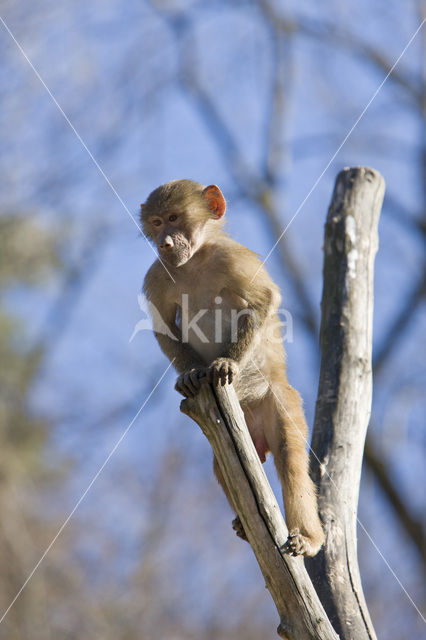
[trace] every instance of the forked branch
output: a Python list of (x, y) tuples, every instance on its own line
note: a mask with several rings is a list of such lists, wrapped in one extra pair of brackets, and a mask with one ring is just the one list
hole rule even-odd
[(326, 530), (326, 547), (308, 564), (317, 592), (310, 579), (301, 558), (293, 558), (280, 551), (287, 538), (287, 529), (247, 428), (241, 408), (232, 386), (213, 388), (205, 383), (196, 397), (182, 401), (181, 409), (198, 423), (211, 444), (230, 494), (280, 616), (279, 635), (283, 638), (298, 640), (337, 640), (336, 630), (342, 640), (375, 638), (362, 590), (357, 561), (356, 538), (356, 517), (363, 448), (371, 407), (371, 365), (374, 256), (377, 248), (377, 227), (384, 191), (384, 181), (378, 172), (367, 168), (344, 169), (338, 177), (326, 225), (321, 339), (322, 363), (311, 459), (312, 469), (319, 488), (320, 514)]

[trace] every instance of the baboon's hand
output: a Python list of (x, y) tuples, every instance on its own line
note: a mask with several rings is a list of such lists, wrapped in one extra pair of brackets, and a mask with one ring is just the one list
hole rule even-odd
[(237, 377), (239, 370), (238, 364), (234, 360), (227, 358), (218, 358), (212, 362), (212, 364), (206, 369), (207, 378), (208, 382), (216, 386), (222, 385), (223, 386), (227, 383), (231, 384)]
[(206, 367), (195, 367), (188, 370), (178, 376), (175, 386), (175, 389), (185, 397), (194, 397), (198, 392), (201, 386), (201, 380), (206, 377)]

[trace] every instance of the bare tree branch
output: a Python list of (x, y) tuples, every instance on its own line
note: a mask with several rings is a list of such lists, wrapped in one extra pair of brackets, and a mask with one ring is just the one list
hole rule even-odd
[[(281, 13), (278, 14), (272, 4), (266, 0), (259, 0), (263, 9), (269, 16), (270, 20), (274, 22), (277, 28), (287, 33), (292, 31), (319, 41), (324, 44), (337, 46), (359, 57), (387, 75), (391, 71), (393, 63), (384, 52), (379, 50), (357, 37), (354, 33), (338, 28), (334, 24), (323, 21), (318, 21), (305, 17), (287, 17)], [(409, 96), (418, 105), (422, 105), (422, 93), (419, 89), (419, 79), (401, 71), (399, 68), (394, 68), (389, 76), (389, 80), (402, 87)]]
[(241, 408), (232, 386), (220, 387), (213, 391), (209, 385), (204, 384), (196, 398), (183, 400), (180, 409), (197, 422), (210, 442), (223, 474), (228, 490), (237, 509), (249, 541), (252, 547), (280, 617), (280, 624), (277, 630), (279, 636), (291, 640), (338, 640), (326, 615), (305, 569), (301, 558), (293, 558), (279, 551), (286, 542), (288, 532), (247, 428)]
[(310, 573), (329, 617), (342, 640), (371, 640), (375, 635), (363, 595), (357, 559), (357, 505), (365, 436), (371, 411), (372, 384), (371, 351), (372, 347), (373, 283), (374, 259), (378, 244), (377, 228), (384, 192), (384, 181), (378, 172), (368, 168), (344, 169), (338, 176), (326, 226), (324, 248), (324, 286), (322, 304), (321, 342), (322, 358), (320, 379), (312, 444), (311, 468), (319, 489), (319, 510), (325, 528), (326, 542), (323, 550), (308, 563)]

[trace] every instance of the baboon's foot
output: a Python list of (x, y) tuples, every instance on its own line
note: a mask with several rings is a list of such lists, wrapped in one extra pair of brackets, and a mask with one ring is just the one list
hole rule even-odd
[(247, 537), (245, 531), (241, 522), (240, 518), (237, 516), (232, 522), (232, 526), (237, 536), (246, 541), (247, 541)]
[(315, 541), (308, 537), (301, 534), (298, 528), (295, 528), (290, 531), (286, 542), (281, 549), (283, 552), (293, 556), (297, 556), (302, 555), (311, 557), (316, 555), (322, 546), (322, 541)]

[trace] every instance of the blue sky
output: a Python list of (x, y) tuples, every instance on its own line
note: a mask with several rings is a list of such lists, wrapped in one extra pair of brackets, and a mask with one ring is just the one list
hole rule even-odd
[[(160, 11), (144, 1), (123, 4), (110, 2), (4, 5), (3, 17), (132, 215), (137, 217), (139, 205), (156, 185), (181, 176), (220, 185), (228, 199), (228, 232), (239, 241), (265, 257), (275, 241), (264, 215), (243, 193), (217, 133), (206, 120), (196, 101), (182, 88), (177, 43), (185, 56), (193, 55), (196, 74), (240, 150), (250, 174), (261, 173), (274, 68), (271, 35), (254, 6), (229, 7), (225, 4), (179, 3), (159, 3)], [(56, 419), (51, 441), (77, 461), (73, 476), (63, 489), (66, 505), (73, 504), (168, 364), (149, 332), (141, 332), (129, 343), (135, 325), (142, 316), (136, 297), (153, 256), (130, 217), (5, 30), (0, 34), (0, 136), (1, 212), (31, 214), (42, 226), (59, 231), (65, 264), (82, 267), (82, 281), (61, 325), (59, 316), (48, 315), (64, 284), (59, 275), (39, 291), (10, 291), (6, 304), (25, 320), (31, 337), (45, 336), (48, 346), (44, 366), (33, 392), (34, 406)], [(318, 316), (322, 285), (322, 245), (324, 221), (337, 172), (345, 166), (371, 165), (385, 175), (387, 193), (403, 205), (404, 215), (396, 217), (386, 202), (380, 224), (380, 249), (376, 260), (374, 344), (379, 347), (389, 325), (421, 270), (424, 251), (422, 236), (408, 220), (421, 214), (423, 193), (419, 160), (424, 124), (402, 86), (389, 79), (296, 217), (287, 235)], [(283, 227), (296, 211), (384, 77), (384, 72), (343, 48), (296, 35), (287, 60), (284, 116), (274, 135), (283, 147), (274, 195)], [(401, 489), (419, 512), (424, 506), (424, 431), (424, 333), (426, 317), (423, 304), (376, 383), (373, 408), (375, 437), (385, 452)], [(178, 414), (179, 396), (173, 391), (174, 373), (170, 371), (117, 452), (78, 517), (97, 510), (103, 490), (123, 467), (153, 469), (170, 441), (202, 457), (189, 462), (188, 473), (205, 482), (210, 472), (209, 450), (188, 419)], [(327, 22), (384, 52), (393, 63), (420, 23), (413, 4), (356, 2), (344, 7), (328, 1), (321, 8), (309, 1), (298, 3), (274, 3), (288, 15)], [(288, 345), (289, 377), (303, 395), (308, 422), (312, 425), (318, 376), (318, 354), (299, 317), (300, 303), (275, 251), (266, 266), (283, 291), (284, 306), (294, 313), (294, 342)], [(386, 504), (367, 478), (361, 495), (360, 516), (415, 599), (422, 594), (415, 552), (407, 548), (402, 562), (399, 557), (399, 535)], [(394, 610), (383, 628), (383, 637), (401, 616), (408, 622), (411, 638), (417, 637), (417, 616), (377, 554), (360, 535), (360, 560), (370, 594), (382, 585)], [(421, 72), (421, 35), (409, 48), (397, 69), (415, 79)], [(188, 16), (193, 25), (192, 38), (178, 40), (164, 17)], [(257, 572), (245, 549), (234, 551), (230, 572), (242, 563), (254, 584)], [(103, 429), (98, 421), (123, 403), (130, 407)], [(213, 556), (194, 570), (195, 582), (219, 560)], [(190, 534), (182, 521), (178, 540), (183, 554)], [(104, 510), (98, 517), (114, 530), (117, 518)], [(192, 590), (190, 576), (181, 601), (190, 606)], [(131, 504), (119, 512), (131, 524), (135, 519)], [(230, 516), (222, 502), (215, 506), (223, 516), (224, 528)], [(127, 503), (118, 486), (113, 487), (116, 500)], [(142, 515), (131, 534), (137, 538)]]

